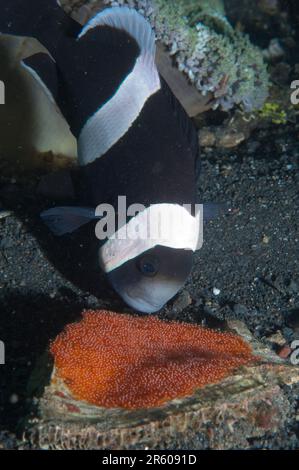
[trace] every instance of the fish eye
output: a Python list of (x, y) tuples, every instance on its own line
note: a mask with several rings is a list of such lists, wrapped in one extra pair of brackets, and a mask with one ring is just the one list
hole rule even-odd
[(158, 259), (154, 257), (146, 256), (144, 256), (137, 261), (137, 267), (142, 274), (149, 277), (153, 277), (157, 274), (159, 267)]

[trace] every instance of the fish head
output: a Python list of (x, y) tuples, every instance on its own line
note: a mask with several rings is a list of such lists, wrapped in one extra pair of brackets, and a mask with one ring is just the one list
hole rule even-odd
[(115, 290), (129, 306), (138, 311), (146, 313), (153, 313), (158, 311), (181, 289), (190, 273), (192, 267), (193, 255), (193, 251), (185, 249), (176, 249), (158, 245), (135, 258), (128, 261), (116, 269), (108, 273), (108, 279)]

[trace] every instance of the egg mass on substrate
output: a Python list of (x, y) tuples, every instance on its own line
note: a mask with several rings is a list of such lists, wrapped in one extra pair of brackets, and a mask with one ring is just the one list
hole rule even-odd
[(65, 384), (75, 398), (102, 407), (134, 409), (156, 407), (174, 399), (191, 395), (196, 389), (219, 381), (230, 374), (238, 367), (252, 363), (256, 360), (252, 353), (251, 348), (242, 338), (230, 333), (215, 331), (192, 324), (163, 321), (153, 316), (141, 317), (100, 310), (102, 311), (85, 311), (80, 322), (68, 325), (51, 344), (50, 350), (54, 358), (54, 363), (57, 375)]

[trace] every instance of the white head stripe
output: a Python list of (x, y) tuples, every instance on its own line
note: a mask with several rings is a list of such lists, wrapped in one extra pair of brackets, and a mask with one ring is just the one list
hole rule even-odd
[(126, 225), (122, 227), (111, 237), (107, 241), (101, 248), (99, 254), (101, 267), (107, 273), (119, 267), (128, 261), (136, 257), (150, 249), (158, 245), (179, 249), (189, 249), (193, 251), (200, 248), (202, 244), (202, 225), (203, 216), (202, 205), (197, 205), (197, 212), (196, 216), (192, 216), (188, 210), (183, 206), (175, 204), (157, 204), (149, 207), (132, 218)]
[(140, 14), (129, 8), (110, 8), (96, 15), (83, 29), (78, 39), (85, 35), (89, 29), (102, 25), (106, 25), (127, 31), (137, 42), (141, 51), (132, 71), (121, 84), (114, 96), (95, 113), (86, 123), (81, 131), (78, 142), (78, 152), (80, 165), (85, 165), (105, 154), (128, 130), (138, 117), (147, 99), (159, 90), (161, 86), (158, 72), (155, 63), (155, 37), (150, 25)]

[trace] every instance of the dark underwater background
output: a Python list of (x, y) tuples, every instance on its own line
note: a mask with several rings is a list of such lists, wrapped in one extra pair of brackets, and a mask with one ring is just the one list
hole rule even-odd
[[(244, 119), (236, 108), (226, 112), (220, 109), (207, 111), (196, 116), (195, 122), (198, 129), (202, 163), (198, 186), (199, 202), (226, 202), (233, 210), (205, 224), (203, 248), (196, 253), (193, 270), (183, 290), (158, 314), (160, 318), (192, 322), (226, 330), (227, 321), (233, 319), (243, 321), (256, 338), (276, 351), (283, 344), (290, 345), (299, 335), (299, 107), (290, 103), (290, 83), (299, 79), (299, 10), (297, 1), (244, 1), (226, 0), (226, 12), (231, 23), (250, 35), (251, 41), (264, 51), (274, 39), (282, 50), (268, 59), (268, 66), (271, 88), (268, 108)], [(12, 105), (8, 125), (5, 116), (0, 115), (0, 338), (6, 345), (6, 365), (0, 367), (0, 448), (13, 448), (20, 445), (17, 438), (20, 420), (25, 416), (32, 399), (27, 390), (27, 383), (38, 359), (47, 348), (50, 339), (54, 338), (66, 324), (78, 319), (84, 308), (105, 308), (126, 312), (131, 312), (110, 287), (94, 261), (97, 248), (88, 244), (88, 227), (73, 235), (56, 239), (43, 225), (39, 217), (40, 211), (58, 202), (66, 204), (72, 202), (72, 193), (65, 194), (58, 184), (55, 189), (55, 177), (46, 178), (58, 169), (68, 171), (68, 160), (49, 151), (33, 149), (30, 136), (32, 119), (36, 121), (36, 108), (31, 106), (30, 96), (23, 94), (30, 91), (22, 76), (8, 91)], [(270, 433), (250, 443), (251, 448), (299, 449), (298, 385), (289, 397), (291, 413), (281, 434)], [(7, 60), (7, 47), (0, 42), (0, 66), (8, 78), (12, 70), (3, 68)], [(74, 156), (74, 142), (70, 141), (64, 150)], [(272, 336), (279, 334), (280, 343)], [(77, 8), (81, 2), (72, 2)]]

